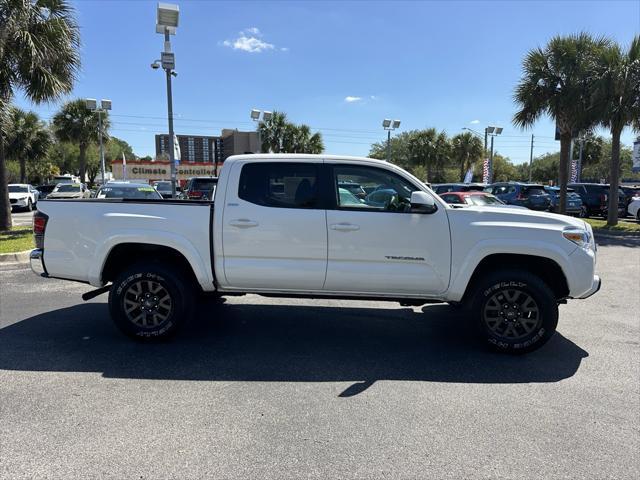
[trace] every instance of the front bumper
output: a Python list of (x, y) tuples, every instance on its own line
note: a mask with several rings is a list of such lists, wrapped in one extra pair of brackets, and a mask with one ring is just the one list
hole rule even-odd
[(11, 199), (10, 203), (11, 207), (16, 208), (26, 208), (28, 205), (28, 198), (23, 198), (25, 199)]
[(592, 284), (591, 288), (581, 296), (578, 298), (583, 299), (590, 297), (599, 291), (601, 287), (601, 279), (598, 275), (594, 275), (593, 277)]
[(38, 275), (44, 277), (49, 277), (44, 263), (43, 254), (44, 253), (43, 249), (33, 249), (30, 254), (30, 266), (33, 272)]

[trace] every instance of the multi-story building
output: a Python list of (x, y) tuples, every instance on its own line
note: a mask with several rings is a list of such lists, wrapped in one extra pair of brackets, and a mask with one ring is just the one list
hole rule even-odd
[[(176, 135), (180, 149), (180, 163), (214, 163), (220, 166), (230, 155), (258, 152), (258, 142), (256, 132), (242, 132), (237, 130), (223, 129), (221, 136)], [(169, 158), (169, 150), (170, 143), (168, 134), (159, 134), (155, 136), (156, 156), (157, 160), (165, 160)]]

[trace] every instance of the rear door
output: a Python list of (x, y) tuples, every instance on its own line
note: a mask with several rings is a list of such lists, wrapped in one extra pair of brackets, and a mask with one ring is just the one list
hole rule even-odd
[(224, 273), (228, 287), (251, 289), (290, 290), (321, 290), (325, 279), (327, 259), (327, 237), (325, 212), (320, 197), (320, 182), (321, 161), (287, 162), (286, 161), (261, 161), (235, 163), (227, 185), (238, 185), (235, 189), (228, 189), (224, 198), (216, 201), (224, 201), (223, 228)]
[[(325, 290), (335, 292), (426, 295), (442, 293), (448, 287), (450, 268), (450, 237), (447, 213), (444, 208), (439, 208), (434, 214), (412, 213), (409, 200), (412, 191), (422, 190), (409, 180), (390, 170), (375, 166), (348, 164), (327, 160), (325, 164), (328, 168), (333, 196), (327, 210), (328, 242), (328, 260)], [(357, 182), (366, 189), (370, 187), (375, 189), (361, 204), (342, 204), (337, 184), (349, 181)], [(384, 192), (386, 200), (382, 205), (379, 198), (374, 198), (376, 192)]]

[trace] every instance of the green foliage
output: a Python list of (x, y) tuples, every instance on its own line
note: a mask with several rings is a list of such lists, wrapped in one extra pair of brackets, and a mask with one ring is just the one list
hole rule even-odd
[(317, 133), (312, 134), (309, 126), (303, 124), (296, 125), (288, 121), (285, 113), (274, 111), (270, 119), (266, 121), (261, 121), (258, 126), (258, 130), (261, 140), (261, 149), (263, 152), (282, 153), (303, 153), (318, 154), (324, 152), (324, 146), (321, 134)]
[(80, 63), (80, 47), (79, 28), (74, 17), (74, 11), (65, 0), (0, 0), (0, 180), (0, 231), (9, 229), (11, 225), (10, 204), (8, 198), (8, 191), (4, 182), (6, 175), (4, 147), (9, 110), (16, 90), (21, 89), (29, 100), (37, 103), (53, 100), (71, 91)]
[(466, 132), (454, 136), (451, 140), (451, 161), (459, 166), (459, 181), (463, 181), (467, 170), (481, 160), (484, 152), (484, 147), (481, 139), (470, 132)]
[(35, 166), (41, 164), (45, 158), (49, 147), (52, 142), (52, 138), (46, 124), (40, 120), (38, 116), (33, 112), (26, 112), (18, 108), (12, 107), (7, 120), (8, 127), (5, 137), (5, 154), (7, 159), (18, 160), (20, 167), (20, 183), (25, 183), (27, 180), (27, 168), (39, 170), (42, 165)]
[[(60, 111), (53, 116), (52, 126), (54, 133), (59, 141), (74, 143), (78, 145), (79, 149), (79, 164), (78, 169), (80, 178), (84, 180), (86, 175), (87, 167), (87, 149), (91, 143), (97, 143), (99, 138), (99, 120), (98, 113), (92, 111), (87, 108), (84, 100), (78, 99), (64, 104)], [(110, 126), (108, 114), (102, 112), (102, 134), (104, 143), (109, 140), (108, 130)]]

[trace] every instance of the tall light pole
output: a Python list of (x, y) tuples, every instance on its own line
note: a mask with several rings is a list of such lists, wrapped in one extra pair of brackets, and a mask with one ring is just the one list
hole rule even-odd
[[(98, 114), (99, 124), (98, 128), (99, 140), (99, 148), (101, 168), (101, 184), (105, 185), (105, 165), (103, 143), (103, 132), (101, 115), (112, 109), (112, 104), (111, 100), (101, 99), (100, 106), (98, 109), (97, 99), (85, 98), (85, 104), (88, 109)], [(85, 182), (83, 178), (81, 182)]]
[(494, 145), (494, 138), (502, 133), (503, 127), (489, 126), (485, 128), (485, 139), (487, 135), (491, 137), (490, 146), (490, 152), (488, 174), (488, 179), (487, 183), (492, 183), (493, 179), (493, 167)]
[(270, 120), (272, 116), (272, 111), (261, 111), (257, 109), (252, 109), (250, 112), (250, 116), (252, 120), (256, 123), (256, 129), (258, 146), (258, 150), (256, 153), (262, 153), (262, 147), (260, 127), (260, 117), (262, 114), (262, 121), (266, 122)]
[(175, 72), (175, 56), (171, 49), (170, 35), (175, 35), (179, 20), (179, 9), (178, 5), (165, 3), (158, 3), (157, 10), (156, 33), (164, 34), (164, 49), (161, 53), (161, 59), (154, 61), (151, 65), (152, 69), (157, 69), (161, 67), (165, 70), (166, 76), (168, 122), (170, 145), (169, 151), (172, 191), (172, 198), (176, 198), (176, 177), (175, 138), (173, 124), (172, 85), (172, 76), (177, 76), (177, 72)]
[(400, 127), (401, 122), (400, 120), (396, 120), (384, 119), (382, 123), (383, 128), (387, 131), (387, 157), (386, 159), (389, 163), (391, 160), (391, 131), (392, 131)]

